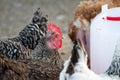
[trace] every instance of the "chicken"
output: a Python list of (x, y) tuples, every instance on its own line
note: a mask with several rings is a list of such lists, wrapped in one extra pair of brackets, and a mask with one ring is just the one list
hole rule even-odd
[(38, 9), (34, 14), (33, 18), (31, 23), (25, 27), (22, 31), (20, 31), (18, 36), (7, 40), (0, 41), (0, 52), (1, 54), (6, 56), (11, 59), (16, 59), (16, 60), (20, 58), (24, 58), (26, 55), (30, 54), (31, 50), (34, 50), (38, 44), (38, 43), (42, 37), (46, 35), (47, 31), (47, 17), (43, 16), (42, 15), (40, 9)]
[[(119, 58), (120, 54), (120, 39), (117, 43), (114, 53), (112, 61), (110, 66), (109, 67), (105, 72), (101, 74), (97, 74), (93, 72), (93, 71), (88, 68), (87, 63), (87, 52), (86, 52), (82, 41), (76, 41), (74, 44), (74, 46), (72, 52), (73, 52), (71, 57), (63, 64), (65, 64), (63, 69), (60, 74), (60, 80), (120, 80), (120, 56)], [(72, 71), (69, 70), (70, 68), (71, 65), (73, 69), (72, 70)], [(67, 65), (67, 69), (66, 67)]]
[(60, 69), (58, 67), (54, 66), (49, 63), (42, 63), (38, 61), (29, 61), (31, 60), (25, 61), (26, 60), (20, 61), (12, 60), (2, 55), (0, 55), (0, 67), (1, 65), (0, 70), (0, 80), (58, 80), (59, 72), (60, 74)]
[[(56, 25), (53, 23), (47, 23), (46, 24), (47, 20), (46, 18), (41, 16), (41, 14), (38, 9), (34, 15), (32, 22), (32, 23), (27, 26), (19, 33), (18, 37), (13, 38), (5, 41), (1, 41), (1, 45), (0, 50), (1, 48), (0, 59), (0, 80), (58, 80), (59, 74), (61, 70), (63, 60), (61, 59), (59, 54), (58, 49), (62, 47), (62, 32), (60, 28)], [(18, 59), (21, 56), (18, 55), (22, 54), (24, 58), (26, 54), (27, 52), (24, 51), (29, 51), (30, 49), (30, 53), (28, 57), (25, 59)], [(16, 54), (18, 58), (15, 58), (19, 60), (15, 60), (14, 61), (14, 57), (16, 57)], [(12, 53), (10, 52), (14, 52), (17, 48), (17, 50), (12, 56)], [(25, 55), (23, 55), (23, 50), (24, 52)], [(11, 54), (9, 58), (9, 56), (8, 54)], [(8, 47), (8, 48), (6, 47), (7, 45)], [(21, 54), (20, 52), (21, 49)], [(8, 76), (10, 77), (7, 77)]]
[(88, 54), (88, 65), (90, 68), (90, 25), (92, 20), (95, 16), (101, 12), (101, 9), (102, 5), (107, 4), (108, 4), (108, 7), (111, 8), (116, 7), (120, 7), (120, 0), (92, 0), (88, 1), (81, 1), (80, 3), (76, 8), (74, 14), (74, 19), (70, 22), (68, 32), (68, 34), (72, 41), (76, 41), (78, 39), (82, 39), (83, 43), (84, 41), (85, 48)]
[[(31, 47), (31, 51), (32, 50), (30, 55), (25, 59), (13, 60), (7, 56), (0, 54), (0, 80), (58, 80), (59, 74), (61, 70), (63, 60), (61, 59), (58, 51), (58, 49), (62, 47), (62, 32), (60, 28), (56, 25), (53, 23), (47, 23), (47, 29), (45, 30), (46, 32), (44, 36), (40, 37), (40, 39), (37, 43), (36, 47), (33, 51)], [(11, 40), (6, 44), (11, 46), (12, 44), (14, 47), (13, 43), (14, 42), (16, 44), (19, 42), (19, 37), (11, 39), (8, 40)], [(32, 36), (29, 36), (23, 35), (24, 39), (22, 38), (23, 40), (27, 40), (28, 37), (28, 39)], [(25, 28), (22, 30), (27, 32), (26, 33), (27, 35), (29, 31), (28, 27), (26, 28)], [(23, 49), (18, 47), (21, 45), (22, 47), (22, 44), (18, 44), (20, 45), (17, 45), (18, 49)], [(39, 35), (34, 35), (39, 37), (40, 33)], [(26, 46), (27, 48), (24, 49), (28, 49), (28, 47)], [(10, 41), (13, 41), (13, 42), (11, 42), (10, 44)], [(30, 44), (30, 46), (34, 46), (32, 45)], [(44, 31), (44, 30), (45, 29), (41, 30)], [(37, 39), (37, 37), (34, 38)], [(35, 23), (34, 20), (33, 22)], [(43, 28), (45, 27), (44, 25)], [(17, 51), (16, 53), (18, 54)], [(27, 29), (28, 31), (26, 31)], [(34, 33), (33, 31), (32, 33)], [(12, 49), (14, 49), (13, 47)], [(6, 51), (8, 51), (7, 49)], [(34, 44), (34, 41), (33, 42)], [(7, 77), (8, 76), (10, 77)]]
[(63, 60), (62, 60), (58, 51), (58, 49), (62, 47), (62, 32), (60, 28), (56, 25), (52, 23), (48, 23), (48, 30), (51, 32), (48, 32), (53, 34), (49, 35), (51, 34), (45, 36), (45, 37), (42, 38), (35, 49), (35, 51), (34, 49), (28, 59), (35, 61), (43, 62), (48, 63), (49, 63), (58, 67), (61, 68), (63, 63)]
[[(30, 55), (27, 59), (20, 60), (16, 60), (8, 59), (10, 58), (3, 56), (5, 55), (0, 54), (0, 80), (58, 80), (59, 78), (59, 74), (61, 70), (62, 64), (62, 59), (61, 59), (59, 54), (58, 49), (62, 47), (62, 33), (59, 27), (52, 23), (50, 23), (47, 25), (49, 30), (45, 36), (46, 37), (41, 38), (41, 39), (38, 44), (37, 46)], [(7, 77), (8, 76), (10, 77)]]
[(5, 56), (0, 54), (0, 80), (29, 80), (28, 74), (29, 70), (28, 66), (26, 64), (19, 62), (15, 60), (12, 60)]

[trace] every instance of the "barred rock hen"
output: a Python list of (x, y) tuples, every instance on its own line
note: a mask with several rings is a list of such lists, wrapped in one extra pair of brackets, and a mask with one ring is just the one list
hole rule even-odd
[[(45, 35), (50, 37), (44, 37), (41, 39), (39, 45), (38, 43), (38, 48), (34, 49), (39, 51), (35, 51), (36, 53), (29, 55), (33, 57), (29, 57), (29, 59), (16, 61), (17, 60), (12, 60), (8, 58), (3, 55), (0, 54), (0, 65), (1, 71), (0, 69), (1, 74), (0, 76), (1, 80), (7, 80), (5, 79), (12, 80), (17, 80), (15, 79), (22, 80), (58, 80), (59, 74), (61, 69), (62, 63), (62, 61), (60, 57), (58, 51), (58, 47), (59, 49), (62, 45), (62, 36), (60, 28), (53, 24), (48, 24), (48, 27), (50, 31), (49, 33), (52, 33), (48, 35)], [(13, 76), (11, 77), (5, 77), (7, 76)], [(22, 79), (21, 77), (22, 75)], [(47, 41), (49, 42), (46, 42)]]
[(28, 25), (21, 31), (20, 32), (18, 36), (14, 38), (9, 39), (4, 41), (0, 41), (0, 52), (1, 54), (6, 56), (11, 59), (16, 59), (23, 58), (24, 56), (29, 54), (31, 50), (34, 50), (38, 44), (38, 43), (43, 36), (45, 36), (45, 35), (47, 32), (47, 17), (41, 15), (43, 14), (41, 12), (39, 8), (34, 14), (32, 21), (29, 25)]
[[(50, 37), (44, 37), (41, 39), (39, 45), (38, 43), (38, 48), (35, 49), (35, 51), (36, 53), (30, 55), (29, 59), (24, 60), (20, 60), (18, 61), (9, 59), (6, 57), (0, 54), (0, 66), (1, 70), (0, 68), (1, 75), (0, 76), (0, 80), (58, 80), (59, 74), (61, 70), (62, 61), (60, 57), (58, 51), (58, 47), (59, 49), (62, 45), (62, 36), (60, 28), (53, 24), (48, 24), (49, 31), (50, 29), (51, 31), (51, 35), (45, 35)], [(48, 41), (46, 44), (47, 39)], [(10, 77), (7, 77), (8, 76)]]
[[(2, 79), (0, 80), (6, 80), (6, 76), (12, 76), (12, 78), (11, 79), (8, 77), (9, 80), (17, 80), (15, 79), (21, 80), (58, 80), (59, 73), (61, 69), (62, 63), (62, 59), (61, 59), (59, 54), (58, 49), (62, 47), (62, 33), (59, 27), (58, 28), (55, 24), (51, 23), (46, 24), (47, 20), (44, 16), (41, 16), (41, 15), (38, 10), (33, 18), (33, 19), (32, 23), (24, 28), (19, 34), (19, 36), (11, 39), (10, 38), (8, 44), (7, 42), (7, 46), (10, 41), (13, 43), (18, 44), (18, 48), (19, 50), (19, 46), (22, 46), (21, 51), (23, 51), (25, 46), (25, 49), (27, 49), (27, 51), (32, 50), (31, 54), (27, 58), (26, 60), (21, 60), (21, 59), (16, 61), (14, 60), (10, 60), (15, 57), (12, 55), (13, 57), (10, 57), (6, 55), (8, 58), (5, 57), (5, 58), (0, 57), (0, 59), (2, 60), (2, 64), (0, 66), (1, 70), (0, 71), (5, 73), (1, 73), (0, 77), (2, 77)], [(16, 66), (18, 62), (18, 65), (22, 65), (28, 68), (26, 68), (22, 70), (22, 66), (18, 66), (14, 68), (16, 69), (10, 68), (13, 66), (11, 65), (9, 66), (10, 63), (14, 64), (14, 66)], [(14, 46), (16, 47), (17, 45), (13, 45), (10, 44), (11, 52), (15, 50)], [(0, 56), (4, 53), (4, 49), (6, 50), (5, 43), (5, 45), (1, 46), (1, 48), (3, 51), (3, 53), (1, 52)], [(27, 78), (23, 73), (24, 71), (27, 75), (28, 73)], [(5, 62), (4, 59), (8, 61), (5, 63), (5, 67), (3, 63)], [(19, 55), (20, 54), (16, 52), (15, 54)], [(21, 79), (21, 75), (23, 75), (23, 78)], [(39, 13), (40, 15), (38, 16), (39, 15), (35, 15)], [(24, 56), (22, 52), (21, 54)], [(17, 58), (18, 59), (20, 56), (17, 57)], [(17, 73), (16, 70), (18, 70), (18, 71)], [(9, 50), (7, 48), (8, 52)], [(21, 70), (19, 71), (19, 68)], [(12, 49), (11, 46), (13, 47)], [(5, 42), (4, 40), (3, 42)], [(9, 57), (10, 59), (8, 59)], [(10, 73), (9, 71), (10, 69)], [(17, 79), (16, 77), (17, 75)], [(43, 24), (45, 25), (42, 25)]]
[[(116, 45), (116, 46), (113, 57), (111, 64), (107, 70), (103, 73), (101, 74), (97, 74), (90, 70), (87, 65), (87, 57), (88, 59), (87, 55), (86, 51), (85, 51), (83, 43), (80, 41), (81, 42), (76, 41), (78, 42), (75, 42), (73, 49), (73, 52), (71, 58), (65, 62), (63, 70), (65, 71), (61, 71), (60, 78), (60, 80), (120, 80), (120, 40), (119, 40)], [(73, 70), (72, 68), (71, 73), (66, 71), (69, 71), (70, 68), (68, 67), (72, 66)]]
[[(49, 23), (48, 25), (48, 29), (50, 32), (51, 33), (52, 31), (52, 34), (47, 35), (40, 40), (40, 41), (35, 49), (35, 51), (34, 49), (28, 59), (35, 61), (43, 62), (47, 63), (46, 62), (54, 65), (59, 67), (60, 69), (62, 66), (63, 61), (60, 57), (60, 53), (59, 55), (58, 49), (62, 47), (62, 33), (59, 27), (52, 23)], [(47, 37), (46, 36), (50, 36), (49, 38)]]

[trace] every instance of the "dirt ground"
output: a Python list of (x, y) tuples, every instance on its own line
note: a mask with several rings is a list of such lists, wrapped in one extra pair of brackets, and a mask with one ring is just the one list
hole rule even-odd
[(44, 15), (48, 14), (49, 22), (53, 22), (60, 26), (63, 32), (63, 38), (64, 36), (63, 43), (63, 47), (59, 50), (61, 54), (63, 59), (67, 59), (65, 58), (69, 57), (71, 48), (70, 45), (70, 41), (67, 35), (68, 26), (69, 22), (73, 19), (73, 15), (75, 7), (79, 4), (80, 0), (0, 0), (0, 39), (4, 39), (9, 38), (16, 36), (17, 36), (18, 33), (30, 22), (33, 15), (33, 13), (39, 6), (43, 12)]

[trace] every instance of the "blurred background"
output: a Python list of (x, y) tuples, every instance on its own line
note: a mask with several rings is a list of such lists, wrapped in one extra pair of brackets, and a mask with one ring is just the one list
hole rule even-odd
[(43, 15), (48, 15), (49, 22), (53, 22), (58, 25), (62, 29), (63, 33), (63, 38), (64, 36), (63, 43), (63, 47), (59, 50), (61, 55), (63, 59), (66, 59), (70, 53), (70, 40), (67, 34), (68, 29), (68, 25), (71, 20), (73, 20), (74, 11), (76, 6), (80, 3), (80, 0), (0, 0), (0, 39), (5, 39), (13, 37), (18, 35), (19, 32), (28, 24), (29, 24), (33, 16), (33, 14), (36, 10), (36, 9), (40, 7), (43, 13)]

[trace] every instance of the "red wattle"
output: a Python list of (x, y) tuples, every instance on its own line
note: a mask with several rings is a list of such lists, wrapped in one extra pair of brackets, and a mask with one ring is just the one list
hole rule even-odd
[(57, 45), (56, 46), (57, 48), (61, 48), (62, 46), (62, 40), (60, 40), (57, 44), (56, 42)]

